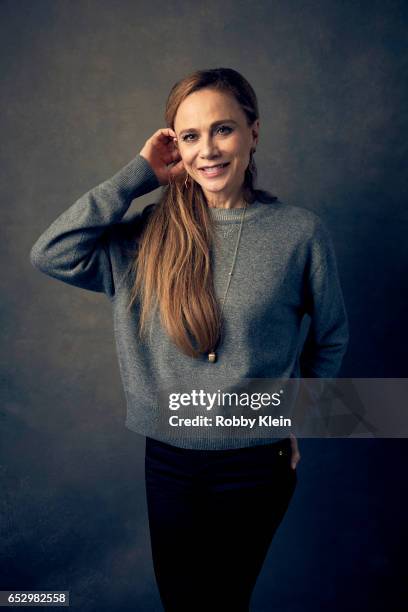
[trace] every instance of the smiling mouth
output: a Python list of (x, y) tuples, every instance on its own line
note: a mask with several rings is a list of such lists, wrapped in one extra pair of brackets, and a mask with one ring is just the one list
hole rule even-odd
[(229, 164), (229, 162), (226, 162), (228, 163), (213, 165), (214, 166), (203, 167), (199, 168), (200, 172), (201, 172), (205, 175), (210, 176), (215, 176), (221, 174), (224, 170)]

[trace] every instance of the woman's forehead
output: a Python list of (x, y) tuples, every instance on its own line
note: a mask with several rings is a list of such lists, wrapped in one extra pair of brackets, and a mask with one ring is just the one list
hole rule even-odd
[(176, 129), (198, 129), (201, 124), (218, 120), (226, 120), (231, 119), (237, 122), (242, 120), (240, 107), (233, 96), (223, 92), (205, 89), (195, 92), (186, 97), (179, 106), (176, 115), (174, 124)]

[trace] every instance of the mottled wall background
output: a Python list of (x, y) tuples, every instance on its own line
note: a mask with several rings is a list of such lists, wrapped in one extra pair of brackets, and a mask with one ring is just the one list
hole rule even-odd
[[(1, 78), (2, 82), (1, 153), (2, 358), (0, 487), (1, 531), (0, 589), (71, 590), (71, 608), (76, 611), (161, 610), (150, 555), (143, 477), (144, 439), (124, 428), (125, 404), (115, 354), (110, 306), (106, 297), (74, 288), (40, 274), (30, 266), (29, 251), (39, 234), (84, 192), (110, 176), (139, 152), (147, 138), (163, 124), (164, 103), (173, 82), (195, 69), (222, 66), (238, 69), (250, 80), (260, 98), (261, 128), (257, 157), (260, 187), (272, 190), (284, 201), (309, 208), (321, 215), (332, 232), (350, 323), (351, 341), (341, 375), (353, 377), (406, 377), (407, 244), (407, 48), (408, 4), (403, 1), (313, 0), (170, 2), (127, 0), (4, 0), (0, 2)], [(402, 556), (406, 525), (406, 440), (300, 440), (302, 459), (298, 468), (299, 483), (291, 507), (273, 543), (253, 597), (254, 612), (403, 610), (400, 576), (406, 575), (406, 555)], [(132, 210), (155, 200), (156, 191), (133, 203)]]

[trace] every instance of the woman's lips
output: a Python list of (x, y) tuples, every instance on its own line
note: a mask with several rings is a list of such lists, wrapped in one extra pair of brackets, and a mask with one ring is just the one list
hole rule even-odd
[(213, 167), (215, 168), (210, 168), (206, 169), (202, 168), (199, 169), (202, 174), (207, 177), (210, 178), (218, 176), (222, 174), (226, 171), (226, 169), (230, 162), (226, 162), (228, 163), (222, 165), (221, 167), (219, 166)]

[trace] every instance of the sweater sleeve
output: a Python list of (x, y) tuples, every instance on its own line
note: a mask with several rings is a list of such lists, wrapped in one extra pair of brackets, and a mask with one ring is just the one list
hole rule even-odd
[(139, 154), (113, 176), (87, 192), (57, 218), (37, 240), (30, 250), (30, 263), (44, 273), (59, 280), (78, 287), (98, 292), (104, 292), (111, 297), (115, 292), (108, 242), (110, 228), (122, 218), (130, 206), (132, 200), (157, 188), (161, 185), (147, 160)]
[(322, 221), (318, 217), (314, 233), (309, 248), (309, 261), (306, 285), (305, 310), (311, 317), (309, 330), (300, 357), (301, 376), (307, 378), (335, 378), (340, 369), (342, 360), (347, 348), (349, 338), (348, 321), (342, 292), (340, 284), (333, 242), (329, 233)]

